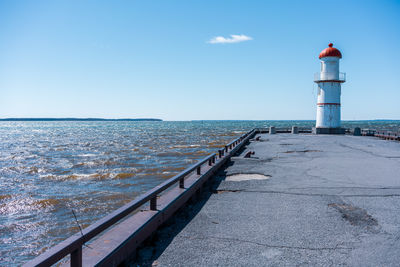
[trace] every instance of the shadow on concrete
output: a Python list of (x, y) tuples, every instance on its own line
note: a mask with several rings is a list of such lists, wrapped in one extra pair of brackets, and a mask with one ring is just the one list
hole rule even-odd
[[(197, 215), (208, 200), (212, 194), (218, 193), (217, 189), (222, 181), (225, 180), (227, 175), (226, 168), (235, 164), (230, 160), (207, 182), (206, 182), (200, 195), (192, 197), (188, 203), (180, 209), (161, 227), (147, 240), (144, 243), (137, 251), (135, 256), (130, 262), (123, 264), (126, 266), (156, 266), (156, 259), (162, 254), (172, 241), (176, 235), (180, 233), (193, 218)], [(247, 145), (245, 145), (234, 156), (238, 156), (245, 150)]]
[[(186, 226), (200, 211), (212, 194), (218, 193), (217, 189), (222, 181), (226, 179), (227, 174), (225, 170), (230, 166), (234, 165), (234, 161), (228, 160), (220, 170), (208, 181), (204, 185), (203, 189), (199, 195), (195, 195), (166, 222), (149, 238), (138, 248), (135, 255), (133, 255), (131, 260), (123, 264), (123, 266), (139, 266), (143, 267), (150, 266), (157, 266), (156, 259), (162, 254), (172, 241), (176, 235), (180, 233)], [(249, 143), (247, 143), (235, 153), (236, 157), (244, 152)]]
[(136, 252), (136, 257), (125, 266), (154, 266), (156, 265), (155, 261), (164, 251), (169, 245), (177, 234), (179, 234), (186, 226), (200, 211), (212, 194), (215, 194), (219, 185), (226, 177), (225, 168), (234, 164), (231, 160), (225, 164), (223, 168), (207, 182), (205, 184), (200, 194), (191, 198), (187, 204), (180, 209), (161, 227), (147, 240), (144, 243)]

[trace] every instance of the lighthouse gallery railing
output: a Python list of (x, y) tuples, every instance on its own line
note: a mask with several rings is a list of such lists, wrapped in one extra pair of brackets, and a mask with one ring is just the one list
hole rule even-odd
[(337, 73), (333, 72), (319, 72), (314, 74), (314, 82), (318, 83), (319, 82), (331, 82), (329, 81), (337, 82), (341, 82), (341, 83), (346, 81), (346, 73), (341, 72)]

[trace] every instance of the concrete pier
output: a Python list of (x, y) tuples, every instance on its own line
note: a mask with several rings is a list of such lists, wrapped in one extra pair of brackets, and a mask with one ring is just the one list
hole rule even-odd
[[(259, 140), (254, 139), (240, 154), (231, 159), (231, 163), (215, 177), (216, 187), (198, 203), (193, 205), (186, 214), (178, 216), (175, 222), (161, 230), (157, 241), (138, 252), (139, 262), (159, 266), (289, 266), (306, 265), (395, 266), (400, 262), (400, 143), (395, 141), (386, 141), (371, 137), (363, 137), (344, 135), (270, 134), (260, 134)], [(249, 151), (256, 152), (249, 158), (243, 157)]]

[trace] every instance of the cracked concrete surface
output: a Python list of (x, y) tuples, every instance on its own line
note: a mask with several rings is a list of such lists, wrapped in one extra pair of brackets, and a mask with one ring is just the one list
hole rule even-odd
[[(271, 178), (263, 180), (222, 181), (209, 197), (183, 226), (171, 236), (167, 244), (156, 243), (154, 250), (159, 250), (147, 264), (161, 266), (306, 266), (310, 265), (325, 266), (399, 266), (400, 256), (400, 143), (367, 137), (321, 135), (297, 135), (285, 134), (267, 135), (263, 134), (260, 141), (253, 140), (239, 156), (232, 159), (232, 164), (225, 169), (223, 176), (241, 173), (254, 173), (267, 175)], [(245, 159), (242, 155), (249, 151), (255, 151), (253, 158)], [(168, 236), (170, 230), (164, 229), (164, 235)]]

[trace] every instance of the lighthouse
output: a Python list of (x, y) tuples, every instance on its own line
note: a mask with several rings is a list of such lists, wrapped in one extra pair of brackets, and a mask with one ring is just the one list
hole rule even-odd
[(328, 48), (325, 49), (318, 55), (321, 63), (321, 71), (315, 74), (314, 81), (318, 86), (317, 110), (316, 125), (314, 129), (314, 133), (319, 134), (344, 134), (344, 130), (341, 126), (341, 104), (340, 100), (341, 96), (341, 84), (345, 82), (345, 73), (339, 72), (339, 62), (342, 57), (341, 53), (338, 49), (334, 48), (332, 43), (330, 43)]

